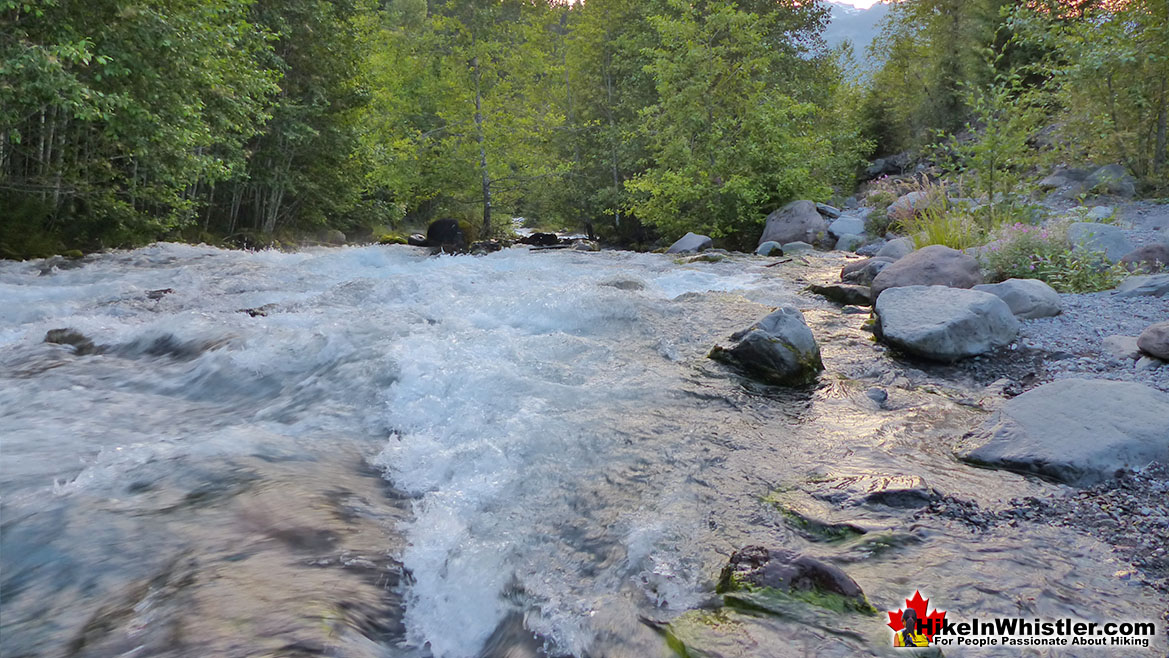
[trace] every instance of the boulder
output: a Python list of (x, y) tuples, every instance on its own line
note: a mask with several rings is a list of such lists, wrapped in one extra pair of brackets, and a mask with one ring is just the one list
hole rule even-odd
[(1080, 187), (1090, 173), (1088, 170), (1080, 169), (1072, 169), (1058, 168), (1051, 174), (1039, 182), (1038, 187), (1043, 190), (1054, 190), (1062, 188), (1075, 187)]
[(818, 212), (825, 217), (829, 219), (835, 219), (841, 217), (841, 212), (839, 209), (829, 205), (821, 203), (817, 203), (816, 206)]
[(1134, 361), (1141, 356), (1137, 343), (1138, 337), (1117, 335), (1113, 335), (1104, 338), (1101, 342), (1101, 351), (1108, 356), (1114, 359), (1122, 361)]
[(1149, 296), (1160, 297), (1169, 296), (1169, 273), (1160, 274), (1142, 275), (1129, 277), (1118, 286), (1114, 294), (1119, 297)]
[(1137, 347), (1144, 353), (1169, 362), (1169, 320), (1151, 325), (1143, 331), (1137, 339)]
[(861, 235), (847, 233), (840, 236), (837, 240), (834, 248), (839, 251), (853, 251), (865, 244), (865, 238)]
[(734, 553), (720, 575), (716, 591), (724, 594), (746, 590), (767, 589), (789, 592), (829, 593), (854, 601), (858, 608), (871, 609), (859, 585), (841, 569), (818, 559), (784, 549), (770, 549), (760, 546), (748, 546)]
[(767, 241), (758, 246), (754, 253), (761, 256), (782, 256), (783, 254), (782, 247), (779, 242), (771, 241)]
[(886, 211), (888, 217), (894, 220), (901, 220), (908, 219), (929, 209), (944, 206), (946, 199), (944, 194), (934, 191), (914, 191), (903, 195), (891, 204)]
[(875, 277), (885, 268), (892, 264), (895, 260), (883, 257), (875, 257), (853, 262), (842, 267), (841, 276), (842, 281), (866, 286), (870, 285)]
[(805, 251), (810, 251), (814, 249), (814, 245), (801, 241), (791, 242), (783, 244), (781, 248), (784, 254), (790, 254)]
[(75, 354), (80, 355), (88, 355), (100, 353), (101, 349), (89, 338), (80, 332), (70, 328), (51, 329), (45, 334), (44, 343), (66, 345), (72, 347)]
[(411, 234), (407, 239), (407, 244), (411, 246), (419, 247), (423, 247), (427, 246), (427, 239), (425, 235), (419, 234)]
[(865, 231), (865, 223), (864, 219), (851, 215), (844, 215), (835, 220), (828, 226), (828, 230), (831, 235), (838, 238), (843, 235), (849, 234), (856, 235), (862, 235)]
[(961, 458), (974, 463), (1040, 475), (1076, 486), (1088, 486), (1110, 478), (1123, 470), (1143, 467), (1151, 461), (1169, 462), (1169, 395), (1139, 383), (1091, 379), (1065, 379), (1043, 385), (1007, 401), (981, 428), (968, 436), (968, 446), (958, 453)]
[(821, 285), (813, 284), (807, 287), (808, 291), (843, 305), (871, 306), (870, 291), (868, 287), (858, 285), (838, 284)]
[(517, 242), (521, 244), (532, 246), (551, 246), (559, 243), (559, 238), (555, 233), (545, 232), (535, 232), (529, 235), (521, 237)]
[(1030, 319), (1055, 316), (1062, 312), (1062, 303), (1058, 293), (1050, 286), (1044, 282), (1036, 279), (1009, 279), (1000, 283), (975, 285), (972, 289), (991, 293), (1003, 299), (1017, 318)]
[(865, 175), (868, 180), (874, 179), (886, 175), (897, 175), (902, 174), (909, 165), (909, 156), (908, 152), (902, 152), (897, 154), (874, 160), (870, 166), (866, 168)]
[(1094, 222), (1101, 222), (1106, 220), (1111, 217), (1115, 212), (1113, 208), (1109, 206), (1096, 206), (1085, 213), (1084, 217), (1087, 221)]
[(342, 231), (335, 229), (327, 229), (321, 231), (319, 235), (320, 241), (328, 244), (337, 245), (341, 245), (345, 244), (347, 240), (346, 236)]
[(1117, 164), (1102, 166), (1089, 174), (1084, 181), (1084, 185), (1089, 191), (1101, 194), (1106, 194), (1128, 198), (1134, 197), (1136, 190), (1136, 181), (1124, 166)]
[(1157, 243), (1135, 249), (1121, 258), (1119, 262), (1127, 268), (1130, 272), (1139, 271), (1150, 273), (1159, 272), (1169, 267), (1169, 244)]
[(572, 249), (575, 251), (595, 252), (600, 251), (600, 245), (598, 242), (591, 240), (577, 240), (572, 244)]
[(709, 248), (713, 246), (713, 242), (710, 237), (689, 232), (670, 246), (666, 252), (667, 254), (684, 253), (695, 253)]
[(856, 249), (856, 253), (859, 255), (870, 257), (876, 256), (883, 247), (888, 243), (886, 239), (878, 237), (860, 248)]
[(930, 245), (898, 260), (884, 269), (872, 280), (872, 297), (876, 299), (887, 289), (906, 286), (946, 286), (954, 288), (970, 288), (982, 282), (980, 265), (976, 259), (957, 250), (940, 245)]
[(1019, 323), (1003, 300), (991, 293), (940, 286), (915, 286), (889, 288), (876, 299), (874, 306), (877, 318), (877, 334), (885, 342), (913, 355), (933, 360), (947, 362), (985, 353), (1010, 343), (1018, 333)]
[(914, 252), (916, 246), (914, 240), (908, 237), (900, 237), (886, 243), (876, 252), (876, 256), (881, 257), (888, 258), (892, 260), (898, 260)]
[(427, 228), (426, 246), (448, 250), (460, 250), (466, 247), (466, 238), (457, 221), (453, 219), (442, 219), (432, 222)]
[(735, 366), (767, 382), (779, 384), (798, 384), (812, 381), (823, 368), (819, 347), (811, 331), (806, 324), (800, 311), (791, 307), (784, 307), (773, 312), (750, 327), (731, 336), (737, 343), (728, 349), (717, 345), (710, 351), (709, 357)]
[(1126, 255), (1132, 252), (1134, 248), (1121, 229), (1117, 226), (1092, 222), (1076, 222), (1069, 225), (1067, 231), (1068, 239), (1076, 250), (1092, 252), (1101, 252), (1110, 263), (1117, 263)]
[(826, 238), (828, 225), (824, 218), (818, 211), (815, 203), (804, 200), (792, 202), (768, 215), (766, 225), (758, 244), (773, 241), (781, 244), (799, 241), (815, 243)]

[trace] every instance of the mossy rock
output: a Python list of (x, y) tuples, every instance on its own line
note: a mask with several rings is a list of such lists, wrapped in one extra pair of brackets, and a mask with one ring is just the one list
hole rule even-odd
[(866, 534), (867, 530), (857, 525), (846, 522), (834, 522), (818, 519), (775, 496), (771, 496), (766, 500), (773, 504), (783, 516), (786, 523), (809, 541), (834, 543), (856, 538)]
[(85, 254), (80, 250), (74, 249), (63, 251), (61, 255), (65, 257), (73, 260), (77, 260), (83, 258)]
[(749, 546), (735, 552), (720, 575), (716, 592), (723, 595), (727, 605), (763, 610), (775, 614), (788, 614), (794, 601), (840, 612), (850, 611), (866, 614), (875, 614), (875, 610), (868, 601), (858, 584), (841, 569), (814, 557), (783, 549), (770, 549), (760, 546)]
[(404, 245), (408, 244), (407, 238), (396, 234), (387, 234), (379, 237), (377, 241), (379, 244), (386, 245), (393, 244)]

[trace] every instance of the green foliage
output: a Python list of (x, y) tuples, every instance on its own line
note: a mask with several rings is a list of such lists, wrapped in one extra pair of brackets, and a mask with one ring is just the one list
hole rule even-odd
[(1064, 227), (1045, 228), (1018, 223), (1001, 228), (994, 240), (983, 249), (981, 259), (995, 282), (1011, 278), (1035, 278), (1046, 282), (1058, 291), (1073, 293), (1094, 292), (1114, 288), (1128, 273), (1122, 266), (1110, 264), (1102, 254), (1073, 248), (1068, 241)]
[(973, 214), (946, 204), (929, 207), (898, 223), (902, 231), (913, 238), (917, 248), (933, 245), (941, 245), (960, 250), (980, 245), (984, 241), (985, 231)]

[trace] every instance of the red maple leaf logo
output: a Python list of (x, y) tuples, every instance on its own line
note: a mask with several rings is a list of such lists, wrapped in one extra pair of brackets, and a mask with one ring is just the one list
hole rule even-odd
[[(936, 632), (940, 630), (945, 619), (946, 612), (935, 610), (927, 615), (929, 599), (923, 599), (919, 591), (916, 591), (912, 599), (906, 599), (906, 606), (914, 610), (922, 624), (922, 633), (931, 643)], [(888, 625), (895, 633), (905, 629), (902, 618), (904, 610), (899, 608), (896, 612), (888, 611), (889, 619)]]

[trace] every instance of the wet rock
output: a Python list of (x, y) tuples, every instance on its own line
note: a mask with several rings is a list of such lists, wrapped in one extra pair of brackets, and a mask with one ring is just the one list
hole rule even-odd
[(66, 345), (71, 346), (77, 355), (89, 355), (99, 353), (100, 349), (96, 346), (92, 340), (80, 332), (70, 328), (61, 328), (48, 331), (45, 336), (44, 343)]
[(828, 224), (811, 201), (802, 200), (792, 202), (768, 215), (765, 227), (758, 244), (773, 241), (782, 244), (800, 241), (808, 243), (815, 243), (827, 237)]
[(837, 240), (834, 248), (839, 251), (853, 251), (865, 244), (865, 237), (855, 234), (842, 234)]
[(670, 246), (666, 252), (667, 254), (686, 253), (695, 253), (709, 248), (713, 246), (713, 242), (710, 237), (689, 232)]
[(505, 245), (499, 240), (491, 239), (493, 240), (486, 240), (473, 242), (468, 248), (469, 253), (473, 255), (484, 255), (502, 250)]
[(888, 394), (886, 390), (881, 388), (873, 387), (866, 390), (865, 395), (870, 399), (879, 405), (883, 405), (888, 399)]
[(1145, 296), (1162, 297), (1169, 296), (1169, 273), (1161, 274), (1142, 275), (1129, 277), (1118, 286), (1115, 293), (1117, 297), (1128, 297)]
[(646, 289), (645, 283), (641, 281), (629, 279), (620, 279), (601, 283), (600, 285), (607, 286), (627, 291), (638, 291)]
[(841, 598), (850, 608), (869, 613), (872, 609), (859, 585), (841, 569), (816, 558), (787, 550), (766, 548), (762, 546), (749, 546), (735, 552), (721, 573), (716, 591), (727, 595), (744, 590), (765, 589), (785, 593), (826, 594)]
[(1136, 190), (1136, 181), (1124, 166), (1117, 164), (1112, 164), (1098, 168), (1086, 177), (1083, 184), (1087, 190), (1100, 194), (1108, 194), (1128, 198), (1134, 197)]
[(1140, 353), (1137, 343), (1137, 338), (1132, 336), (1112, 335), (1101, 340), (1101, 352), (1114, 359), (1124, 361), (1134, 361), (1140, 357)]
[(914, 252), (915, 248), (915, 244), (912, 238), (906, 237), (901, 237), (887, 242), (877, 251), (876, 256), (896, 261)]
[(1058, 293), (1045, 282), (1035, 279), (1009, 279), (1000, 283), (975, 285), (973, 289), (993, 294), (1004, 300), (1017, 318), (1030, 319), (1055, 316), (1062, 312), (1062, 303)]
[(980, 265), (976, 259), (959, 251), (940, 245), (931, 245), (910, 254), (883, 269), (872, 281), (872, 297), (877, 300), (886, 289), (908, 286), (945, 286), (953, 288), (970, 288), (982, 282)]
[(457, 221), (453, 219), (440, 219), (431, 223), (428, 227), (426, 239), (426, 246), (451, 251), (462, 250), (466, 245), (466, 238)]
[(1136, 340), (1137, 347), (1144, 353), (1162, 360), (1169, 360), (1169, 321), (1154, 324), (1145, 329)]
[(778, 242), (772, 241), (767, 241), (758, 246), (754, 253), (761, 256), (782, 256), (783, 254), (782, 246)]
[(407, 242), (408, 246), (423, 247), (427, 246), (427, 239), (425, 235), (419, 234), (412, 234), (407, 238)]
[(835, 302), (846, 305), (867, 306), (871, 304), (869, 287), (845, 284), (834, 284), (822, 285), (814, 284), (808, 286), (807, 290)]
[(1139, 271), (1149, 273), (1159, 272), (1169, 267), (1169, 244), (1158, 243), (1138, 248), (1130, 252), (1121, 258), (1120, 263), (1131, 272)]
[(835, 220), (828, 226), (828, 230), (831, 235), (838, 238), (846, 234), (859, 235), (865, 233), (865, 220), (861, 217), (850, 215), (844, 215)]
[(1075, 250), (1085, 252), (1101, 252), (1109, 262), (1116, 263), (1134, 250), (1133, 246), (1120, 228), (1116, 226), (1091, 222), (1076, 222), (1069, 225), (1067, 231), (1067, 237)]
[(730, 338), (737, 343), (729, 348), (714, 346), (708, 357), (733, 365), (766, 382), (777, 384), (798, 384), (813, 381), (823, 368), (819, 347), (811, 331), (806, 324), (800, 311), (791, 307), (785, 307), (777, 310), (747, 329), (736, 333)]
[(785, 243), (781, 247), (784, 253), (789, 255), (792, 254), (805, 251), (810, 251), (814, 249), (814, 245), (801, 241)]
[(575, 251), (598, 252), (601, 250), (600, 245), (598, 242), (591, 240), (578, 240), (573, 243), (572, 249)]
[(1064, 379), (1040, 386), (1006, 402), (982, 427), (968, 436), (967, 447), (959, 451), (959, 457), (973, 463), (1036, 474), (1077, 486), (1088, 486), (1113, 477), (1124, 470), (1143, 467), (1150, 461), (1169, 461), (1169, 395), (1139, 383), (1089, 379)]
[(841, 277), (842, 281), (855, 284), (868, 286), (882, 270), (893, 263), (892, 259), (881, 257), (875, 257), (868, 259), (855, 261), (844, 266), (841, 271)]
[(841, 212), (839, 209), (829, 205), (821, 203), (816, 203), (817, 211), (828, 219), (835, 219), (841, 217)]
[(173, 294), (174, 290), (170, 288), (166, 288), (164, 289), (160, 289), (147, 291), (146, 296), (149, 299), (154, 300), (158, 300), (168, 294)]
[(874, 307), (878, 320), (877, 332), (883, 341), (913, 355), (933, 360), (947, 362), (985, 353), (1010, 343), (1018, 333), (1019, 323), (1004, 301), (989, 293), (939, 286), (907, 286), (888, 289), (876, 299)]
[(273, 311), (277, 308), (277, 304), (273, 303), (269, 303), (259, 307), (236, 310), (240, 313), (245, 313), (252, 317), (266, 317), (268, 313)]
[(535, 232), (531, 234), (520, 238), (517, 242), (531, 246), (549, 246), (559, 244), (559, 238), (555, 233), (543, 232)]
[(895, 474), (865, 474), (833, 478), (825, 481), (821, 490), (814, 493), (817, 498), (841, 507), (850, 507), (864, 505), (880, 505), (899, 508), (919, 508), (928, 505), (931, 499), (931, 491), (923, 478), (911, 475)]

